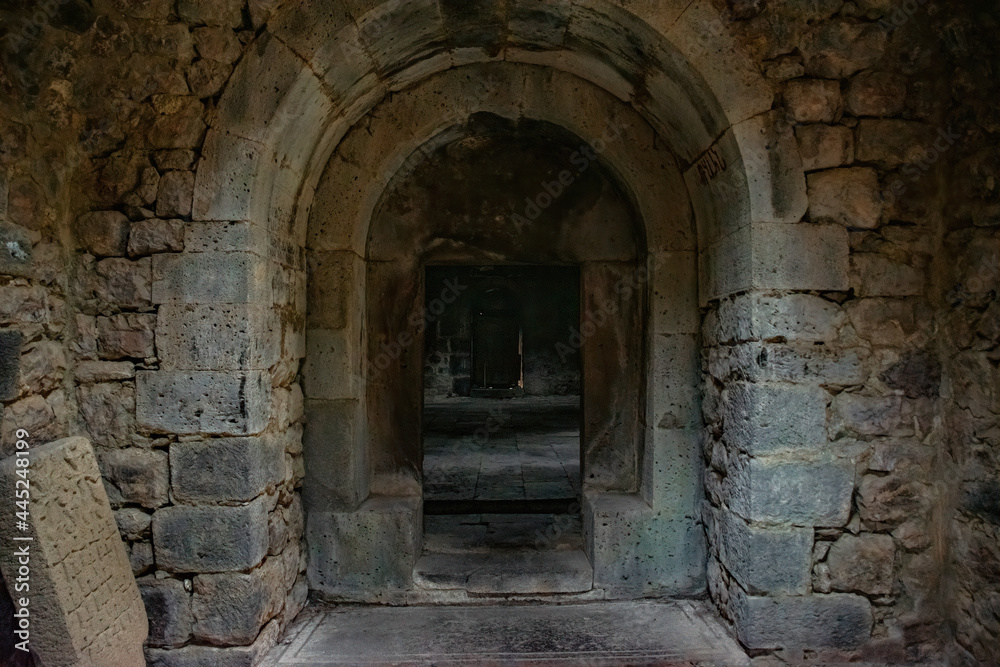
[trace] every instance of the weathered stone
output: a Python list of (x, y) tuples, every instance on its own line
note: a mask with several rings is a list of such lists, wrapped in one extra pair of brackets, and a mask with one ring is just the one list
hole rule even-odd
[(783, 339), (787, 341), (822, 342), (832, 342), (836, 340), (837, 330), (844, 322), (844, 313), (836, 303), (812, 295), (796, 294), (777, 296), (755, 293), (748, 293), (720, 302), (717, 323), (717, 331), (707, 333), (720, 343), (730, 343), (763, 340)]
[(64, 347), (59, 342), (44, 340), (25, 346), (20, 359), (20, 394), (24, 395), (31, 392), (46, 393), (62, 385), (67, 367), (67, 361)]
[(364, 596), (366, 591), (378, 590), (400, 591), (412, 585), (413, 565), (419, 552), (421, 533), (418, 504), (412, 498), (372, 496), (358, 508), (345, 512), (311, 511), (308, 516), (309, 574), (311, 588), (335, 595)]
[(148, 573), (152, 570), (155, 564), (154, 554), (152, 544), (148, 541), (138, 541), (132, 543), (129, 549), (129, 560), (132, 570), (133, 575), (138, 577)]
[(244, 646), (223, 648), (197, 645), (191, 645), (175, 649), (148, 649), (147, 654), (149, 667), (254, 667), (261, 664), (269, 652), (276, 645), (281, 633), (281, 624), (277, 621), (271, 621), (260, 633), (251, 646)]
[(48, 294), (43, 286), (5, 285), (3, 290), (0, 290), (0, 324), (14, 324), (39, 323), (48, 321)]
[(900, 424), (901, 414), (901, 399), (897, 396), (869, 396), (851, 392), (842, 392), (833, 398), (832, 407), (831, 432), (836, 435), (847, 433), (863, 435), (891, 435)]
[(891, 536), (866, 534), (858, 536), (848, 535), (841, 536), (831, 547), (827, 559), (831, 580), (831, 586), (834, 591), (865, 593), (871, 595), (888, 595), (892, 593), (895, 546)]
[(193, 56), (193, 47), (189, 28), (185, 25), (178, 23), (168, 23), (164, 24), (146, 24), (137, 33), (138, 40), (147, 55), (161, 56), (174, 60), (185, 62), (189, 62)]
[[(705, 557), (704, 535), (691, 530), (690, 524), (672, 516), (670, 511), (653, 511), (637, 506), (633, 497), (608, 495), (597, 500), (593, 509), (584, 513), (593, 515), (593, 545), (594, 585), (618, 597), (627, 597), (662, 594), (671, 595), (685, 595), (705, 587), (704, 572), (700, 565)], [(651, 555), (665, 552), (677, 554), (676, 559), (662, 560)]]
[(809, 217), (815, 221), (832, 221), (851, 228), (872, 229), (878, 226), (882, 214), (883, 204), (880, 194), (878, 176), (874, 169), (858, 167), (859, 168), (833, 169), (808, 175), (809, 201)]
[(170, 466), (173, 497), (180, 502), (199, 503), (247, 501), (259, 496), (268, 486), (282, 480), (284, 471), (284, 452), (279, 439), (262, 437), (258, 438), (231, 438), (179, 443), (173, 443), (170, 448)]
[(95, 444), (107, 447), (125, 447), (131, 444), (131, 437), (135, 430), (135, 391), (132, 382), (114, 382), (83, 385), (78, 388), (80, 412), (88, 433)]
[(160, 180), (156, 213), (162, 218), (187, 217), (191, 215), (194, 185), (194, 172), (182, 171), (171, 171), (163, 175)]
[(803, 526), (836, 527), (846, 524), (849, 517), (854, 484), (854, 467), (852, 461), (839, 459), (812, 461), (792, 461), (738, 457), (730, 457), (730, 474), (726, 481), (730, 509), (748, 521), (766, 523), (787, 523)]
[(826, 410), (827, 394), (822, 388), (780, 384), (762, 384), (738, 382), (730, 384), (725, 393), (723, 413), (724, 427), (723, 436), (729, 444), (753, 456), (767, 455), (787, 451), (818, 451), (826, 445)]
[(764, 63), (764, 73), (766, 78), (771, 81), (781, 82), (800, 77), (805, 74), (805, 69), (803, 65), (801, 57), (793, 56), (784, 56)]
[(722, 562), (743, 588), (752, 594), (806, 594), (811, 578), (813, 533), (809, 528), (767, 528), (748, 525), (744, 520), (728, 511), (718, 511), (717, 521), (719, 533), (718, 547)]
[(192, 610), (194, 618), (193, 634), (199, 640), (218, 645), (249, 645), (255, 640), (262, 626), (281, 609), (286, 591), (282, 581), (282, 564), (280, 558), (267, 558), (262, 565), (249, 573), (201, 574), (194, 578), (194, 594), (192, 598)]
[(885, 299), (867, 298), (853, 301), (846, 306), (851, 323), (861, 338), (879, 346), (893, 346), (900, 347), (906, 345), (909, 337), (915, 333), (918, 327), (917, 317), (913, 303), (900, 299)]
[[(822, 384), (827, 387), (862, 384), (869, 375), (863, 361), (870, 355), (865, 348), (853, 348), (846, 350), (831, 349), (825, 346), (798, 344), (745, 344), (730, 348), (725, 367), (734, 379), (755, 382), (785, 382), (810, 385)], [(710, 362), (717, 352), (711, 351)], [(713, 370), (713, 376), (718, 377)]]
[(157, 166), (162, 171), (183, 170), (190, 170), (193, 166), (197, 156), (193, 150), (185, 149), (167, 149), (158, 151), (154, 155), (154, 160)]
[(156, 342), (163, 370), (267, 370), (277, 361), (280, 354), (280, 332), (274, 310), (270, 307), (257, 307), (241, 305), (201, 306), (167, 303), (159, 309)]
[(904, 107), (906, 96), (906, 79), (900, 75), (883, 72), (868, 71), (860, 73), (853, 77), (848, 87), (846, 97), (847, 111), (856, 116), (892, 116), (898, 114)]
[(251, 435), (261, 432), (268, 425), (270, 402), (270, 380), (266, 372), (142, 371), (137, 374), (136, 420), (140, 426), (153, 432), (182, 434)]
[(213, 252), (187, 253), (177, 254), (162, 254), (153, 256), (153, 298), (155, 303), (179, 302), (203, 304), (234, 303), (271, 303), (271, 278), (267, 262), (254, 254), (243, 252)]
[(137, 581), (150, 622), (149, 629), (148, 645), (154, 647), (177, 647), (187, 643), (191, 636), (193, 621), (191, 609), (191, 596), (185, 588), (184, 583), (178, 579), (145, 577)]
[(155, 314), (126, 313), (109, 317), (98, 317), (96, 321), (98, 335), (97, 346), (101, 358), (110, 360), (129, 359), (145, 359), (155, 356), (154, 339)]
[(17, 397), (19, 390), (19, 369), (23, 336), (19, 331), (1, 331), (0, 336), (0, 400), (9, 400)]
[(194, 42), (200, 56), (204, 59), (224, 64), (231, 64), (237, 60), (243, 51), (239, 41), (231, 29), (223, 27), (202, 27), (193, 30)]
[(243, 24), (242, 14), (243, 0), (222, 0), (209, 4), (192, 0), (179, 0), (177, 11), (182, 20), (192, 24), (205, 24), (211, 26), (221, 26), (229, 28), (238, 28)]
[[(0, 529), (6, 536), (17, 535), (33, 538), (30, 544), (30, 648), (46, 664), (144, 666), (142, 646), (147, 634), (147, 622), (138, 589), (108, 501), (101, 484), (97, 463), (87, 439), (76, 437), (31, 447), (31, 509), (26, 520), (27, 529), (15, 528), (17, 473), (16, 456), (0, 462)], [(0, 568), (6, 581), (14, 582), (23, 563), (14, 548), (7, 548), (0, 555)]]
[(76, 368), (76, 381), (82, 384), (92, 384), (96, 382), (114, 382), (118, 380), (130, 380), (135, 377), (135, 364), (129, 361), (81, 361)]
[(859, 486), (857, 503), (862, 520), (871, 523), (896, 525), (920, 513), (925, 503), (922, 487), (916, 482), (908, 481), (905, 476), (897, 474), (886, 476), (866, 475)]
[(137, 508), (124, 508), (114, 512), (115, 519), (119, 530), (123, 537), (131, 541), (139, 540), (148, 535), (150, 530), (151, 522), (151, 515), (142, 510)]
[(97, 298), (111, 305), (122, 308), (141, 308), (150, 306), (151, 288), (151, 266), (150, 257), (133, 261), (126, 259), (111, 258), (102, 260), (96, 264), (97, 280), (94, 291)]
[(169, 483), (168, 460), (166, 452), (157, 450), (132, 448), (99, 451), (101, 469), (111, 503), (116, 506), (126, 503), (135, 503), (147, 508), (160, 507), (168, 502)]
[(902, 390), (908, 398), (919, 398), (924, 397), (933, 398), (938, 396), (942, 375), (942, 369), (941, 364), (936, 355), (922, 350), (907, 353), (899, 362), (881, 373), (879, 377), (889, 388)]
[(805, 62), (807, 72), (825, 78), (840, 79), (872, 66), (882, 57), (887, 41), (886, 35), (877, 24), (849, 23), (845, 21), (828, 21), (818, 25), (806, 35), (801, 47)]
[(130, 224), (127, 217), (117, 211), (98, 211), (80, 215), (74, 228), (81, 246), (93, 255), (100, 257), (118, 257), (126, 254)]
[(154, 167), (146, 167), (141, 173), (139, 185), (136, 190), (135, 193), (140, 199), (143, 206), (148, 206), (154, 203), (156, 199), (160, 177), (159, 173)]
[(789, 648), (808, 648), (813, 649), (825, 647), (845, 649), (858, 647), (869, 639), (873, 622), (873, 616), (869, 601), (862, 596), (846, 594), (814, 595), (793, 597), (752, 597), (739, 591), (734, 597), (732, 607), (738, 637), (745, 646), (758, 649)]
[(58, 422), (52, 405), (43, 397), (36, 394), (6, 405), (2, 413), (3, 420), (2, 433), (2, 452), (4, 456), (13, 455), (16, 438), (15, 434), (17, 430), (23, 429), (29, 432), (36, 441), (44, 442), (56, 436)]
[(788, 82), (785, 92), (785, 102), (789, 112), (794, 120), (803, 123), (833, 123), (840, 119), (843, 111), (843, 106), (839, 81), (819, 79), (796, 79)]
[(208, 60), (200, 60), (193, 64), (188, 73), (187, 78), (192, 94), (200, 99), (214, 97), (220, 92), (232, 73), (232, 66)]
[(851, 257), (851, 283), (858, 296), (886, 296), (891, 297), (918, 296), (924, 293), (925, 277), (921, 271), (909, 265), (875, 253), (854, 253)]
[(267, 498), (261, 497), (249, 504), (233, 507), (176, 505), (160, 509), (153, 515), (152, 528), (158, 567), (167, 571), (205, 573), (247, 570), (258, 565), (267, 553)]
[(859, 161), (876, 163), (885, 168), (892, 168), (903, 164), (927, 161), (928, 149), (935, 138), (927, 125), (917, 122), (901, 120), (862, 119), (856, 129), (856, 156)]
[(816, 124), (796, 127), (795, 132), (805, 172), (833, 168), (849, 164), (854, 161), (854, 139), (852, 131), (847, 127)]
[(910, 551), (921, 551), (929, 547), (932, 543), (930, 536), (923, 521), (916, 519), (907, 521), (891, 532), (894, 539), (898, 540), (903, 549)]
[(164, 252), (178, 252), (184, 250), (184, 222), (180, 220), (169, 220), (152, 219), (133, 223), (132, 225), (128, 243), (128, 252), (131, 257)]
[(203, 105), (197, 98), (191, 97), (173, 98), (173, 103), (162, 105), (158, 116), (148, 134), (148, 142), (153, 149), (194, 149), (199, 147), (207, 127), (204, 120), (205, 110)]

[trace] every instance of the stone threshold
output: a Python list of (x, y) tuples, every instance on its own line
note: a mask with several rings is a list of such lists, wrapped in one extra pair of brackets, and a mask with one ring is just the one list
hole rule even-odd
[(628, 665), (749, 666), (750, 660), (705, 602), (684, 600), (662, 601), (644, 600), (566, 604), (389, 607), (310, 605), (291, 626), (287, 638), (264, 658), (264, 667), (329, 667), (345, 665), (587, 665), (591, 667)]

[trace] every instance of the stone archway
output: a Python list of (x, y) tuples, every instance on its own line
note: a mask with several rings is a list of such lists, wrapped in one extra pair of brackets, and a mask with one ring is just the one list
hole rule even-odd
[[(739, 328), (761, 316), (757, 294), (777, 290), (780, 304), (787, 293), (846, 289), (847, 233), (841, 226), (799, 223), (806, 207), (805, 184), (795, 142), (770, 111), (773, 96), (761, 77), (733, 53), (734, 47), (709, 1), (634, 13), (598, 0), (562, 5), (526, 2), (469, 15), (447, 4), (387, 2), (361, 14), (336, 3), (301, 3), (259, 36), (221, 100), (198, 170), (193, 217), (203, 225), (203, 238), (154, 271), (154, 302), (230, 306), (248, 325), (248, 337), (262, 340), (260, 356), (207, 369), (177, 367), (137, 375), (138, 421), (152, 432), (254, 434), (268, 430), (272, 386), (287, 387), (305, 350), (306, 272), (301, 253), (317, 225), (306, 226), (312, 211), (321, 210), (322, 179), (335, 149), (343, 164), (332, 189), (332, 210), (352, 224), (325, 235), (338, 241), (323, 251), (344, 254), (339, 265), (346, 297), (358, 298), (358, 262), (364, 257), (365, 225), (386, 181), (437, 128), (455, 125), (473, 105), (486, 112), (510, 99), (582, 137), (595, 136), (593, 107), (641, 118), (642, 133), (628, 139), (629, 151), (607, 152), (606, 161), (636, 193), (651, 253), (682, 258), (651, 278), (650, 357), (694, 376), (675, 379), (652, 373), (656, 391), (681, 417), (646, 439), (665, 444), (642, 462), (650, 471), (679, 465), (665, 454), (686, 451), (690, 480), (697, 480), (697, 418), (697, 364), (669, 362), (670, 358), (698, 359), (696, 303), (709, 309), (704, 332), (717, 341), (739, 336)], [(808, 588), (762, 578), (727, 546), (733, 539), (760, 544), (759, 553), (799, 532), (841, 520), (820, 507), (787, 502), (799, 488), (773, 484), (774, 478), (830, 472), (822, 503), (837, 503), (845, 488), (843, 463), (814, 450), (791, 463), (782, 458), (783, 443), (759, 446), (752, 431), (732, 434), (742, 455), (720, 465), (729, 470), (718, 513), (708, 512), (710, 550), (737, 579), (724, 605), (748, 646), (766, 642), (788, 614), (806, 613), (821, 624), (827, 615), (869, 613), (851, 597), (808, 595)], [(697, 493), (685, 492), (683, 504), (655, 487), (599, 499), (592, 512), (634, 539), (614, 542), (613, 550), (653, 549), (657, 503), (668, 503), (692, 516), (698, 509)], [(349, 566), (359, 571), (383, 566), (374, 555), (418, 509), (389, 500), (378, 507), (386, 520), (365, 535), (372, 547)], [(407, 136), (374, 133), (364, 154), (350, 143), (349, 131), (385, 97), (402, 100), (394, 122)], [(480, 75), (460, 80), (467, 66), (542, 69), (552, 76), (508, 80), (503, 96), (482, 90)], [(456, 78), (451, 104), (420, 102), (410, 89), (445, 69)], [(776, 395), (799, 396), (780, 382), (748, 386), (745, 398), (756, 406)], [(173, 397), (193, 383), (204, 389), (216, 411), (205, 413), (201, 398), (179, 405)], [(806, 396), (796, 414), (825, 419), (825, 405)], [(343, 405), (343, 419), (364, 428), (360, 401)], [(191, 309), (177, 313), (180, 328), (216, 315)], [(675, 283), (699, 289), (672, 300), (661, 286)], [(664, 215), (693, 213), (698, 235)], [(781, 566), (794, 580), (806, 562), (797, 558)], [(339, 462), (351, 470), (364, 470), (364, 450), (353, 459)], [(573, 100), (572, 109), (551, 115), (552, 100)], [(673, 585), (677, 591), (699, 586), (700, 574)], [(676, 169), (662, 169), (656, 157), (662, 149)], [(730, 305), (748, 310), (738, 321), (727, 316)], [(372, 489), (356, 486), (349, 493), (366, 498)], [(203, 289), (212, 275), (219, 289)], [(348, 371), (334, 380), (349, 383)]]
[[(588, 496), (585, 514), (597, 585), (620, 596), (657, 593), (690, 594), (703, 589), (703, 539), (697, 521), (700, 480), (698, 448), (698, 328), (695, 237), (687, 195), (674, 157), (655, 142), (655, 133), (643, 119), (609, 95), (574, 77), (537, 67), (490, 64), (441, 73), (377, 106), (369, 122), (347, 136), (317, 187), (308, 237), (311, 261), (324, 269), (312, 279), (326, 280), (328, 267), (350, 265), (353, 287), (340, 297), (361, 304), (364, 266), (371, 249), (358, 256), (353, 240), (375, 212), (385, 180), (371, 182), (354, 177), (360, 156), (373, 156), (413, 140), (414, 127), (435, 104), (462, 109), (471, 119), (484, 107), (513, 120), (539, 118), (573, 132), (578, 146), (588, 134), (641, 218), (661, 221), (640, 231), (646, 250), (639, 269), (594, 272), (590, 305), (595, 311), (620, 281), (634, 284), (637, 293), (657, 292), (656, 303), (637, 300), (642, 309), (654, 308), (648, 319), (639, 317), (649, 335), (634, 332), (635, 356), (648, 355), (646, 366), (635, 371), (642, 379), (645, 396), (621, 400), (634, 406), (620, 411), (641, 420), (621, 436), (627, 445), (615, 455), (630, 462), (625, 480), (605, 483), (602, 492)], [(418, 421), (388, 437), (367, 430), (394, 410), (367, 407), (357, 374), (346, 375), (336, 398), (352, 418), (348, 427), (343, 421), (315, 420), (336, 425), (347, 438), (336, 454), (328, 452), (334, 434), (325, 429), (313, 440), (306, 438), (307, 472), (316, 471), (316, 488), (331, 486), (355, 491), (334, 508), (306, 487), (306, 498), (316, 524), (314, 545), (358, 543), (367, 554), (368, 543), (338, 526), (382, 535), (395, 531), (394, 550), (401, 558), (395, 566), (380, 562), (374, 577), (357, 572), (359, 585), (343, 586), (356, 580), (345, 571), (333, 569), (343, 562), (332, 556), (315, 559), (314, 582), (337, 581), (327, 593), (369, 599), (391, 570), (394, 589), (407, 587), (419, 537), (419, 493), (416, 480), (363, 458), (378, 455), (379, 443), (417, 437)], [(380, 174), (392, 174), (391, 165), (400, 165), (404, 174), (426, 159), (427, 147), (409, 155), (393, 155), (365, 168)], [(311, 340), (362, 340), (373, 332), (357, 320), (352, 329), (310, 332)], [(313, 290), (310, 301), (315, 312), (360, 312), (364, 309), (329, 302), (330, 296)], [(450, 98), (477, 81), (490, 81), (488, 98), (469, 102)], [(362, 206), (345, 206), (344, 182), (361, 182), (371, 193), (350, 196)], [(431, 146), (455, 139), (447, 127), (430, 126)], [(591, 362), (614, 378), (619, 360), (594, 357)], [(344, 343), (326, 347), (332, 358), (343, 359)], [(309, 405), (312, 361), (307, 361), (306, 394)], [(617, 126), (622, 136), (610, 141), (609, 124)], [(637, 553), (667, 554), (664, 558), (636, 557)], [(351, 356), (349, 363), (361, 369), (365, 361)], [(538, 93), (526, 101), (523, 91), (530, 87)], [(350, 471), (354, 478), (333, 473), (331, 469)], [(554, 98), (544, 92), (552, 86), (559, 92)], [(328, 415), (332, 404), (316, 403)], [(606, 420), (596, 419), (595, 428), (604, 428)], [(364, 450), (361, 441), (370, 442), (375, 449)], [(324, 499), (339, 496), (323, 490)], [(428, 116), (441, 125), (449, 120)], [(628, 337), (618, 329), (618, 341)]]

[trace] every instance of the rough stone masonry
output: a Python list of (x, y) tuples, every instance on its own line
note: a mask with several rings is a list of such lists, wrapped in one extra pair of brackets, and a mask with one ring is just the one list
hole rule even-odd
[[(375, 206), (420, 158), (468, 134), (483, 113), (555, 124), (585, 142), (600, 136), (610, 117), (631, 125), (600, 157), (635, 213), (644, 265), (666, 267), (653, 275), (633, 342), (648, 353), (628, 416), (637, 426), (622, 447), (632, 471), (616, 478), (615, 496), (593, 489), (584, 512), (608, 519), (608, 532), (594, 544), (611, 589), (628, 571), (657, 588), (679, 560), (701, 559), (686, 584), (707, 595), (757, 660), (985, 664), (1000, 661), (1000, 305), (1000, 220), (996, 8), (984, 3), (941, 4), (900, 0), (701, 0), (319, 1), (279, 0), (56, 0), (2, 4), (0, 77), (0, 456), (13, 456), (17, 429), (29, 431), (34, 447), (68, 436), (88, 436), (150, 621), (144, 656), (151, 665), (256, 665), (304, 605), (320, 563), (303, 538), (308, 519), (381, 532), (373, 545), (330, 537), (336, 563), (369, 601), (406, 593), (408, 558), (419, 540), (419, 470), (380, 438), (386, 424), (351, 371), (364, 367), (363, 335), (384, 302), (365, 299), (381, 248), (368, 242), (373, 219), (384, 239), (400, 218)], [(459, 227), (426, 245), (492, 253), (489, 235), (463, 237)], [(309, 372), (327, 379), (321, 397), (308, 394)], [(332, 459), (336, 484), (316, 482)], [(544, 233), (529, 250), (553, 251)], [(370, 553), (399, 555), (379, 564)]]

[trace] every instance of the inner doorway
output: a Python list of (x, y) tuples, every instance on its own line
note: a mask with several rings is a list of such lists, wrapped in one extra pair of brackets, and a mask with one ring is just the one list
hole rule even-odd
[[(433, 588), (454, 588), (479, 593), (584, 592), (592, 587), (592, 569), (584, 553), (580, 520), (581, 440), (580, 353), (571, 343), (580, 321), (580, 276), (578, 267), (503, 266), (449, 267), (428, 267), (425, 272), (428, 324), (425, 334), (423, 441), (424, 552), (415, 572), (417, 582)], [(442, 308), (445, 294), (458, 295)]]

